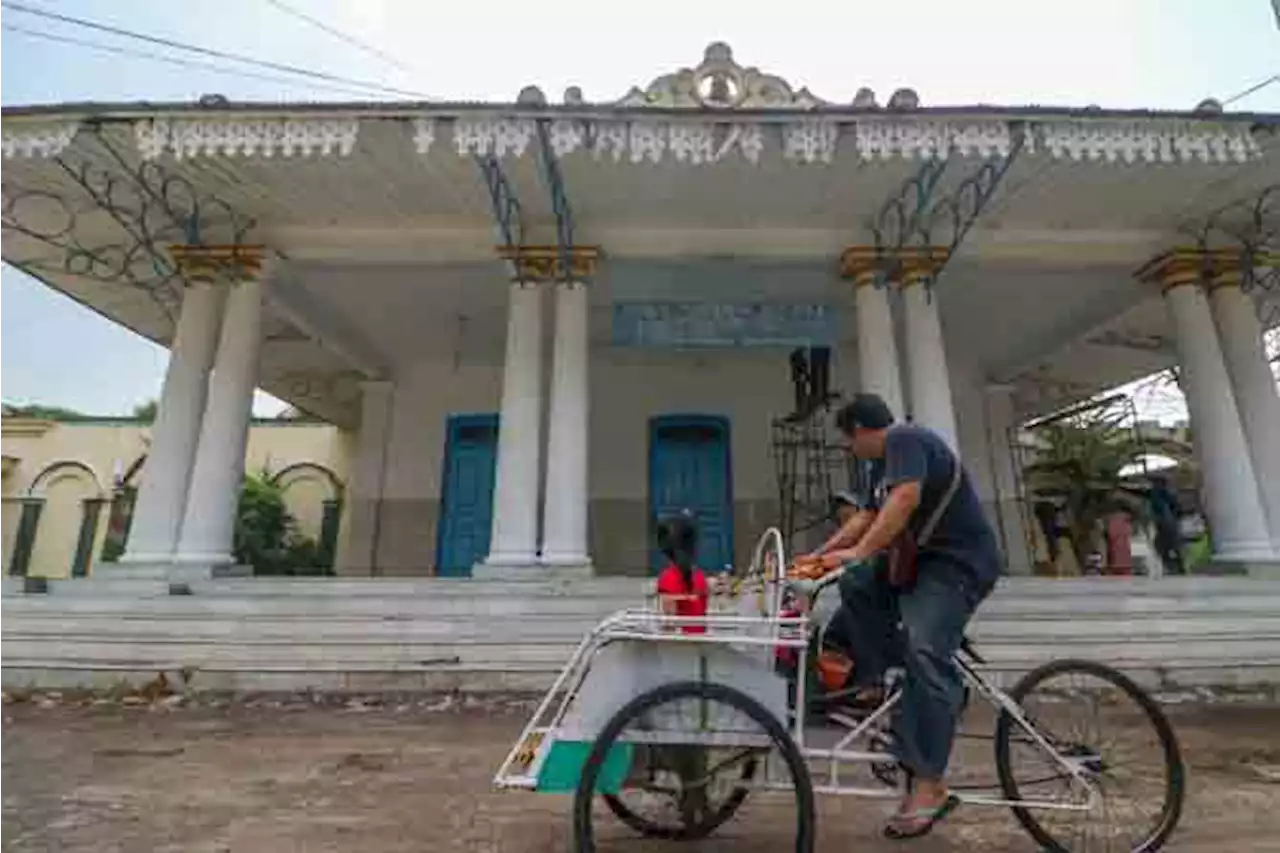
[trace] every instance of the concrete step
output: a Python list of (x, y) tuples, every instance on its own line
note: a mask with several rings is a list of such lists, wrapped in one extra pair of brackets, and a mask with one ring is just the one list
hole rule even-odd
[[(353, 596), (257, 594), (170, 596), (166, 594), (145, 598), (79, 595), (6, 595), (0, 605), (6, 617), (23, 613), (42, 614), (48, 618), (83, 616), (142, 616), (159, 619), (246, 618), (323, 620), (345, 618), (417, 619), (464, 619), (488, 622), (547, 616), (578, 620), (597, 619), (623, 607), (643, 605), (648, 599), (642, 595), (602, 597), (510, 593), (506, 596)], [(1025, 596), (1012, 590), (999, 590), (980, 607), (980, 618), (1037, 620), (1059, 618), (1112, 621), (1122, 619), (1221, 617), (1234, 618), (1280, 614), (1280, 592), (1271, 595), (1261, 590), (1253, 596), (1092, 596), (1062, 593), (1055, 597)]]
[[(459, 598), (571, 596), (588, 598), (641, 597), (653, 591), (653, 579), (628, 577), (554, 578), (536, 578), (524, 580), (481, 581), (462, 578), (387, 578), (263, 577), (259, 578), (221, 578), (195, 581), (191, 585), (196, 594), (214, 596), (305, 596), (347, 598), (354, 597), (455, 597)], [(168, 582), (160, 579), (113, 578), (105, 571), (89, 578), (47, 580), (48, 596), (99, 596), (116, 597), (168, 595)], [(3, 595), (24, 595), (21, 578), (5, 577), (2, 585)]]
[[(197, 595), (239, 597), (250, 594), (256, 597), (407, 598), (523, 598), (560, 597), (620, 599), (642, 598), (654, 591), (652, 578), (594, 576), (589, 578), (532, 577), (526, 580), (478, 580), (455, 578), (223, 578), (194, 582), (193, 587)], [(1063, 579), (1031, 578), (1005, 578), (998, 587), (1000, 596), (1014, 595), (1023, 599), (1057, 599), (1067, 596), (1103, 601), (1119, 597), (1127, 600), (1280, 597), (1280, 581), (1230, 577), (1192, 577), (1163, 579), (1094, 577)], [(91, 578), (48, 580), (52, 596), (127, 597), (166, 596), (167, 582), (110, 577), (110, 569), (104, 569)], [(4, 597), (25, 597), (21, 578), (4, 577), (0, 582)]]
[[(261, 615), (232, 618), (211, 616), (177, 617), (169, 613), (159, 617), (112, 614), (63, 614), (55, 620), (45, 613), (6, 612), (3, 627), (4, 642), (24, 638), (58, 638), (181, 639), (233, 642), (275, 639), (303, 642), (394, 642), (417, 641), (520, 642), (551, 639), (575, 643), (599, 622), (597, 615), (570, 618), (537, 614), (514, 620), (478, 620), (460, 617), (414, 618), (339, 616), (321, 619), (296, 617), (284, 619)], [(1127, 619), (1074, 619), (1063, 616), (1034, 618), (983, 613), (976, 619), (968, 633), (977, 640), (999, 642), (1076, 640), (1082, 638), (1114, 642), (1159, 638), (1201, 643), (1219, 637), (1247, 637), (1280, 641), (1280, 612), (1264, 615), (1243, 615), (1226, 618), (1215, 615), (1162, 616), (1153, 614)]]
[(348, 598), (325, 596), (261, 596), (257, 595), (225, 596), (171, 596), (167, 595), (148, 598), (69, 596), (34, 596), (6, 597), (3, 602), (3, 613), (43, 613), (51, 616), (77, 614), (139, 614), (185, 618), (204, 616), (227, 618), (249, 617), (323, 619), (347, 616), (370, 618), (421, 618), (510, 619), (534, 615), (600, 617), (624, 607), (644, 604), (644, 598), (595, 599), (563, 596), (496, 598), (423, 598), (359, 596)]
[[(156, 672), (194, 666), (205, 689), (265, 690), (525, 689), (549, 685), (583, 635), (608, 613), (644, 602), (648, 580), (614, 579), (485, 582), (438, 579), (272, 579), (221, 579), (198, 585), (194, 596), (173, 596), (135, 581), (55, 583), (50, 595), (22, 594), (8, 578), (2, 604), (5, 685), (89, 686), (154, 677)], [(1246, 685), (1280, 680), (1280, 583), (1234, 578), (1198, 578), (1157, 581), (1095, 578), (1066, 581), (1013, 578), (982, 607), (971, 633), (1001, 679), (1011, 679), (1042, 662), (1065, 655), (1115, 663), (1148, 684)]]

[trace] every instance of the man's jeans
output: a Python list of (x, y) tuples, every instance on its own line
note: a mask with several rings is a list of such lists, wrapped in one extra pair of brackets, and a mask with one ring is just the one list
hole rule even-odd
[(869, 571), (848, 573), (839, 581), (844, 610), (841, 629), (850, 639), (855, 668), (855, 682), (862, 687), (881, 683), (887, 668), (899, 663), (906, 672), (904, 690), (895, 725), (900, 760), (917, 777), (940, 780), (945, 774), (963, 696), (963, 682), (953, 659), (962, 641), (966, 624), (990, 589), (980, 589), (958, 566), (921, 559), (916, 587), (903, 594), (890, 588), (883, 565)]

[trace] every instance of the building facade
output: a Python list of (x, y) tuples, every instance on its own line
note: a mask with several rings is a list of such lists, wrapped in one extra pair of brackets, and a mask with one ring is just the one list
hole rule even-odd
[(353, 434), (337, 570), (348, 575), (642, 573), (653, 567), (653, 522), (673, 509), (692, 508), (705, 531), (701, 562), (712, 568), (743, 561), (764, 527), (814, 513), (820, 491), (840, 475), (826, 415), (840, 391), (875, 390), (901, 415), (939, 431), (960, 451), (1004, 540), (1010, 572), (1030, 570), (1011, 436), (1014, 425), (1163, 367), (1181, 365), (1218, 560), (1266, 571), (1276, 563), (1280, 521), (1280, 404), (1261, 349), (1265, 304), (1275, 293), (1275, 186), (1280, 183), (1280, 116), (1225, 113), (1211, 101), (1184, 113), (1000, 107), (922, 107), (915, 91), (899, 90), (883, 106), (865, 89), (850, 105), (833, 104), (735, 60), (725, 44), (711, 44), (699, 65), (662, 75), (618, 100), (592, 104), (573, 88), (556, 104), (530, 86), (512, 104), (59, 106), (5, 109), (4, 258), (172, 350), (128, 549), (118, 571), (174, 577), (226, 564), (255, 385)]
[[(4, 467), (0, 498), (3, 508), (2, 565), (6, 574), (55, 578), (78, 577), (112, 569), (127, 544), (138, 485), (147, 474), (152, 426), (133, 420), (96, 419), (62, 422), (7, 416), (1, 421)], [(330, 425), (290, 421), (256, 421), (249, 429), (244, 469), (278, 484), (300, 535), (334, 547), (341, 519), (350, 437)]]

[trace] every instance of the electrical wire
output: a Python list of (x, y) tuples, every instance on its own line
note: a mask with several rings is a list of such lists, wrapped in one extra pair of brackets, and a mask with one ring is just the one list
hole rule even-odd
[(90, 41), (26, 28), (6, 23), (0, 26), (1, 29), (35, 38), (84, 48), (105, 53), (166, 63), (178, 66), (201, 69), (223, 74), (286, 84), (292, 86), (311, 86), (368, 98), (371, 93), (367, 90), (361, 90), (320, 82), (310, 82), (277, 75), (266, 74), (194, 60), (190, 60)]
[(398, 69), (406, 71), (411, 70), (406, 64), (378, 48), (360, 40), (335, 27), (327, 24), (303, 12), (280, 0), (266, 0), (267, 3), (282, 12), (311, 25), (349, 45), (358, 49)]
[(353, 86), (394, 95), (425, 99), (429, 97), (421, 93), (304, 68), (182, 42), (57, 13), (47, 11), (9, 0), (3, 0), (0, 5), (7, 9), (69, 24), (176, 49), (221, 59), (234, 61), (306, 77)]
[(1221, 102), (1224, 107), (1255, 93), (1267, 87), (1280, 81), (1280, 74), (1275, 74), (1231, 97), (1226, 99)]

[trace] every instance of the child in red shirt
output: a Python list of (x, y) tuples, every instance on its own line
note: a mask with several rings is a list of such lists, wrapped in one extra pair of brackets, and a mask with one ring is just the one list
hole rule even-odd
[[(657, 589), (663, 612), (683, 617), (702, 617), (708, 613), (709, 587), (705, 573), (694, 565), (698, 532), (691, 515), (687, 511), (660, 524), (658, 534), (660, 549), (669, 561), (657, 577)], [(701, 634), (706, 632), (706, 626), (701, 624), (683, 624), (680, 631), (687, 634)]]

